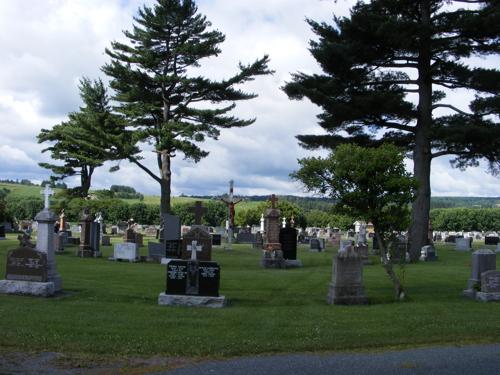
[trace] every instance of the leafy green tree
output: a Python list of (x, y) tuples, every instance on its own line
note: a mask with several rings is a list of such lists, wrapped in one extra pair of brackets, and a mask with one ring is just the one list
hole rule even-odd
[[(115, 91), (114, 99), (119, 103), (117, 109), (125, 118), (128, 126), (133, 129), (134, 143), (152, 143), (157, 156), (157, 173), (141, 161), (140, 151), (126, 155), (128, 160), (135, 164), (161, 185), (161, 213), (171, 212), (171, 160), (180, 152), (185, 158), (197, 162), (208, 155), (207, 151), (201, 149), (199, 143), (208, 138), (217, 139), (221, 129), (251, 125), (256, 119), (243, 120), (230, 115), (236, 101), (251, 99), (257, 95), (241, 91), (238, 87), (256, 76), (272, 73), (267, 67), (268, 61), (267, 55), (248, 65), (240, 64), (238, 73), (228, 79), (217, 81), (195, 75), (201, 59), (219, 55), (219, 46), (226, 37), (217, 30), (208, 30), (211, 24), (204, 15), (198, 14), (194, 0), (158, 0), (154, 6), (139, 9), (132, 31), (124, 31), (130, 43), (113, 42), (106, 52), (112, 60), (102, 69), (111, 79), (110, 85)], [(213, 108), (213, 104), (223, 104)]]
[(403, 151), (393, 145), (385, 144), (377, 148), (364, 148), (350, 144), (337, 146), (335, 153), (331, 153), (328, 158), (307, 158), (299, 160), (300, 169), (292, 174), (292, 178), (301, 181), (307, 189), (335, 199), (337, 210), (351, 216), (361, 218), (367, 222), (372, 221), (381, 250), (383, 266), (394, 284), (396, 299), (403, 299), (405, 294), (401, 282), (394, 271), (391, 261), (387, 259), (387, 250), (393, 240), (394, 232), (406, 229), (409, 222), (409, 205), (413, 198), (416, 185), (415, 180), (405, 171)]
[(56, 125), (51, 129), (42, 129), (38, 137), (38, 143), (53, 142), (51, 146), (45, 148), (42, 152), (50, 152), (52, 159), (63, 161), (62, 165), (47, 163), (39, 163), (39, 165), (52, 171), (52, 180), (61, 180), (71, 176), (80, 175), (80, 186), (72, 190), (74, 196), (86, 197), (90, 188), (92, 176), (96, 168), (102, 166), (105, 161), (116, 159), (124, 149), (120, 147), (129, 143), (126, 139), (128, 134), (123, 132), (119, 118), (112, 114), (105, 86), (100, 79), (92, 81), (84, 77), (79, 84), (80, 95), (84, 103), (80, 110), (69, 114), (69, 120)]
[[(418, 192), (412, 208), (411, 236), (412, 240), (411, 257), (415, 261), (427, 238), (430, 203), (430, 172), (432, 159), (446, 155), (454, 155), (453, 165), (462, 168), (477, 165), (481, 158), (488, 160), (491, 172), (498, 173), (500, 165), (500, 102), (498, 94), (500, 89), (500, 70), (469, 66), (471, 58), (498, 54), (500, 47), (500, 6), (497, 0), (375, 0), (368, 2), (357, 2), (351, 12), (350, 18), (334, 18), (333, 25), (307, 20), (319, 40), (310, 42), (310, 51), (321, 66), (323, 74), (296, 73), (284, 89), (291, 99), (307, 98), (322, 108), (323, 113), (318, 116), (320, 126), (326, 130), (327, 135), (301, 135), (297, 137), (304, 147), (311, 149), (322, 147), (334, 149), (341, 143), (354, 143), (362, 146), (373, 147), (387, 141), (404, 147), (411, 153), (414, 164), (414, 174), (419, 183)], [(456, 106), (446, 97), (456, 89), (464, 89), (476, 94), (468, 109)]]

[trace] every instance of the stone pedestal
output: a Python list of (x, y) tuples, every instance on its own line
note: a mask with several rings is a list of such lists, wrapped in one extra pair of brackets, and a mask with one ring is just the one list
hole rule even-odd
[(221, 308), (226, 306), (226, 296), (220, 296), (217, 297), (213, 296), (207, 296), (185, 295), (173, 295), (162, 292), (158, 297), (158, 304), (160, 305), (181, 306), (198, 307)]
[(36, 246), (36, 250), (46, 254), (47, 258), (47, 281), (53, 283), (55, 292), (62, 290), (62, 282), (61, 277), (58, 273), (56, 268), (54, 246), (54, 224), (57, 219), (56, 215), (48, 209), (44, 209), (36, 215), (35, 219), (38, 223), (38, 230)]
[(275, 250), (271, 251), (267, 250), (263, 250), (262, 252), (261, 265), (262, 267), (267, 268), (285, 268), (286, 266), (286, 262), (284, 258), (283, 259), (283, 254), (281, 250)]
[[(54, 282), (35, 282), (31, 281), (11, 280), (0, 280), (0, 294), (24, 295), (28, 296), (49, 297), (54, 295), (56, 291)], [(61, 285), (60, 277), (59, 279), (59, 285)]]
[(368, 299), (364, 293), (363, 278), (363, 272), (362, 259), (358, 253), (349, 247), (346, 251), (341, 252), (334, 258), (332, 280), (327, 298), (327, 303), (332, 304), (355, 305), (368, 303)]

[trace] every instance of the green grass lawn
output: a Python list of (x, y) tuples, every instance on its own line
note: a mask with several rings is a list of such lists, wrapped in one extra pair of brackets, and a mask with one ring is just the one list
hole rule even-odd
[[(305, 263), (302, 269), (279, 270), (263, 269), (259, 266), (260, 252), (246, 245), (237, 245), (230, 254), (219, 248), (213, 248), (213, 258), (221, 265), (221, 293), (229, 299), (229, 307), (220, 309), (157, 306), (157, 295), (165, 289), (165, 266), (152, 263), (128, 263), (107, 261), (112, 247), (104, 247), (104, 257), (99, 259), (81, 259), (74, 256), (75, 248), (68, 248), (65, 254), (57, 255), (57, 266), (63, 280), (64, 296), (46, 299), (15, 296), (0, 296), (0, 348), (9, 351), (51, 351), (92, 356), (148, 356), (159, 355), (201, 357), (222, 357), (266, 353), (395, 348), (447, 343), (452, 344), (500, 342), (500, 303), (481, 303), (461, 297), (470, 272), (470, 254), (457, 253), (448, 245), (438, 246), (439, 261), (405, 266), (405, 280), (409, 301), (402, 303), (392, 302), (393, 287), (379, 264), (364, 267), (365, 290), (372, 304), (365, 306), (330, 306), (325, 303), (331, 275), (333, 248), (324, 253), (309, 253), (305, 247), (299, 249), (299, 258)], [(4, 270), (7, 249), (15, 247), (14, 235), (9, 235), (8, 240), (0, 242), (0, 270)]]

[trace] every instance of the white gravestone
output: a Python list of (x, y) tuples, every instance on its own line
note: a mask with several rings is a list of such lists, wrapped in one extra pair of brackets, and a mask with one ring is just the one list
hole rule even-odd
[(130, 243), (126, 242), (124, 243), (114, 244), (114, 253), (113, 260), (127, 260), (131, 262), (136, 262), (139, 258), (139, 246), (135, 243)]
[(471, 249), (471, 239), (469, 238), (456, 238), (455, 241), (455, 250), (460, 251), (470, 251)]

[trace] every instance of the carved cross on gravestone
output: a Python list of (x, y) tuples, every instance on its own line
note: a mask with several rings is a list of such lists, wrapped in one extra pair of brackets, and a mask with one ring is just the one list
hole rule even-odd
[(54, 192), (50, 187), (48, 184), (44, 186), (46, 188), (39, 193), (44, 195), (44, 209), (49, 209), (50, 202), (49, 201), (49, 197), (54, 194)]
[(207, 208), (203, 207), (201, 201), (196, 201), (195, 204), (195, 206), (191, 207), (190, 211), (193, 212), (194, 212), (195, 218), (195, 225), (201, 225), (202, 216), (207, 212)]
[(202, 245), (197, 245), (197, 241), (192, 241), (191, 245), (187, 245), (187, 251), (191, 251), (191, 259), (192, 261), (196, 261), (197, 259), (197, 252), (201, 252), (202, 250)]
[(272, 194), (271, 197), (270, 199), (269, 197), (269, 201), (271, 201), (272, 207), (272, 209), (276, 209), (277, 207), (276, 208), (276, 203), (278, 200), (276, 196), (274, 195), (276, 194)]

